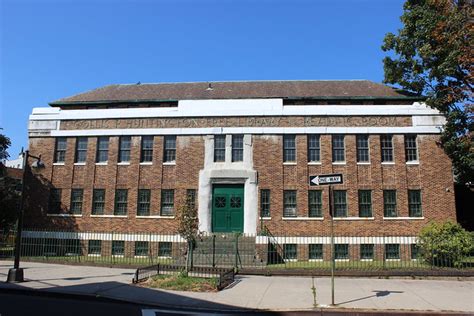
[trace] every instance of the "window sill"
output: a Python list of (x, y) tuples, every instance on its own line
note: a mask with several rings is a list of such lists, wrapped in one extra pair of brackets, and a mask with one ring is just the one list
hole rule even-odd
[(395, 162), (381, 162), (381, 165), (395, 165)]
[(86, 256), (91, 257), (101, 257), (101, 254), (89, 254)]
[(81, 217), (84, 215), (80, 214), (47, 214), (48, 217)]
[(126, 166), (130, 165), (130, 162), (118, 162), (117, 165), (122, 166)]
[(320, 162), (315, 162), (317, 161), (313, 162), (308, 162), (308, 165), (322, 165), (322, 163)]
[(339, 221), (343, 221), (347, 220), (348, 221), (353, 221), (362, 220), (360, 221), (369, 220), (374, 220), (374, 217), (334, 217), (334, 220)]
[(357, 165), (371, 165), (371, 162), (357, 162)]
[(148, 258), (148, 256), (146, 255), (134, 255), (134, 258)]
[(426, 218), (422, 217), (383, 217), (383, 220), (423, 220)]
[(346, 165), (346, 161), (341, 161), (339, 162), (332, 162), (332, 165)]
[(296, 262), (299, 260), (295, 259), (283, 259), (285, 263), (286, 262)]
[(392, 262), (401, 261), (401, 259), (399, 258), (395, 259), (385, 259), (385, 261)]
[(297, 162), (283, 162), (283, 165), (297, 165)]
[(53, 163), (53, 166), (64, 166), (65, 164), (65, 162), (57, 162)]
[(360, 259), (360, 261), (367, 262), (371, 262), (375, 260), (371, 258), (372, 259)]
[(419, 161), (408, 161), (407, 160), (406, 165), (419, 165)]
[(139, 165), (153, 165), (153, 162), (140, 162)]
[(307, 220), (320, 221), (324, 220), (324, 217), (282, 217), (282, 220), (297, 221), (305, 221)]
[(173, 166), (176, 165), (176, 162), (174, 161), (170, 162), (163, 162), (163, 165), (169, 166)]
[(259, 220), (271, 220), (271, 217), (259, 217)]
[(348, 262), (351, 260), (349, 259), (335, 259), (336, 262)]
[(129, 216), (125, 215), (95, 215), (91, 214), (90, 217), (105, 218), (126, 218)]
[(95, 165), (108, 165), (108, 162), (96, 162)]
[(112, 257), (119, 258), (124, 258), (124, 255), (112, 255)]
[(173, 219), (176, 217), (173, 215), (166, 216), (160, 215), (148, 215), (150, 216), (138, 215), (140, 216), (136, 216), (136, 218), (141, 219)]
[(74, 163), (74, 166), (84, 166), (87, 164), (84, 162), (78, 162)]
[(324, 260), (322, 259), (308, 259), (309, 262), (321, 262)]

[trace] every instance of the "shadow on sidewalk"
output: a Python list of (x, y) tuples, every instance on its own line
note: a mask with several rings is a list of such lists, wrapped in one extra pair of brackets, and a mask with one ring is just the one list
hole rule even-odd
[(405, 292), (401, 291), (380, 290), (375, 290), (371, 292), (375, 292), (376, 294), (363, 297), (347, 301), (339, 303), (336, 305), (341, 305), (350, 303), (367, 299), (375, 297), (384, 297), (389, 295), (393, 293), (398, 293), (400, 294)]

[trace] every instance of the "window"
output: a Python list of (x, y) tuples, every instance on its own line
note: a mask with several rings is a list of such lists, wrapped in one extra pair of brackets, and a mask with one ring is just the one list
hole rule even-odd
[(176, 136), (172, 135), (174, 136), (165, 136), (164, 139), (164, 153), (163, 162), (167, 162), (171, 163), (176, 161)]
[(385, 259), (400, 259), (400, 245), (398, 244), (386, 244), (385, 247)]
[(139, 189), (138, 192), (137, 212), (137, 216), (146, 216), (150, 215), (150, 203), (151, 191), (148, 189)]
[(384, 205), (384, 217), (397, 217), (396, 202), (396, 191), (394, 190), (385, 190), (383, 191)]
[(70, 210), (72, 214), (80, 214), (82, 213), (83, 195), (83, 189), (72, 189), (71, 194), (71, 203)]
[(334, 190), (333, 193), (334, 202), (333, 200), (334, 210), (334, 217), (346, 217), (347, 215), (347, 208), (346, 191), (344, 190)]
[(334, 251), (335, 253), (335, 259), (343, 260), (345, 259), (349, 259), (349, 245), (347, 244), (336, 244), (334, 245), (335, 249)]
[(262, 189), (260, 192), (260, 216), (263, 217), (270, 217), (270, 190), (266, 189)]
[(121, 136), (119, 142), (119, 157), (118, 162), (129, 162), (130, 160), (131, 141), (131, 137), (129, 136)]
[(283, 251), (283, 256), (285, 260), (296, 260), (297, 258), (297, 245), (295, 244), (284, 244)]
[(164, 216), (170, 216), (174, 214), (174, 190), (162, 190), (161, 193), (161, 215)]
[(226, 135), (215, 135), (214, 138), (214, 162), (224, 162), (225, 160), (225, 145)]
[(136, 241), (135, 244), (134, 255), (137, 256), (148, 256), (149, 243), (146, 241)]
[(308, 135), (308, 162), (320, 162), (320, 135), (316, 135), (312, 134), (313, 135)]
[(125, 251), (124, 251), (125, 246), (125, 242), (123, 241), (112, 241), (112, 255), (115, 256), (123, 256)]
[(406, 135), (405, 138), (405, 148), (406, 162), (409, 162), (418, 161), (417, 141), (417, 136), (415, 135)]
[(369, 150), (369, 139), (368, 135), (357, 135), (356, 137), (357, 157), (357, 162), (368, 162), (370, 161)]
[(98, 138), (97, 147), (96, 162), (107, 162), (108, 160), (108, 156), (109, 138), (107, 137), (100, 137)]
[(170, 242), (159, 242), (158, 245), (158, 256), (161, 257), (171, 257), (172, 253), (172, 243)]
[(54, 161), (56, 163), (61, 163), (65, 162), (65, 158), (67, 146), (67, 139), (65, 138), (56, 138), (55, 150)]
[(49, 213), (52, 214), (56, 214), (60, 213), (61, 209), (61, 200), (62, 190), (57, 188), (52, 188), (50, 192), (49, 207)]
[(322, 217), (322, 192), (319, 190), (311, 190), (309, 191), (308, 192), (308, 208), (309, 212), (308, 216), (311, 217)]
[(232, 162), (238, 162), (243, 161), (243, 147), (244, 149), (243, 142), (243, 135), (232, 135)]
[(382, 135), (380, 136), (381, 148), (381, 161), (384, 162), (393, 162), (393, 148), (392, 135)]
[(421, 196), (421, 190), (408, 190), (409, 214), (410, 217), (422, 217)]
[(344, 162), (345, 160), (345, 152), (344, 139), (344, 135), (333, 135), (332, 138), (332, 154), (333, 158), (332, 161), (335, 162)]
[(104, 214), (105, 204), (105, 190), (103, 189), (94, 189), (93, 192), (93, 198), (92, 211), (92, 215), (102, 215)]
[(194, 189), (187, 189), (186, 194), (186, 202), (189, 207), (194, 209), (196, 206), (196, 190)]
[(421, 255), (420, 247), (416, 244), (412, 244), (410, 245), (411, 251), (411, 259), (414, 260), (419, 259)]
[(374, 245), (372, 244), (361, 244), (360, 247), (360, 259), (365, 260), (369, 260), (373, 259), (374, 255)]
[(127, 208), (128, 190), (126, 189), (117, 189), (115, 192), (115, 200), (114, 211), (114, 215), (126, 215), (127, 213)]
[(371, 198), (371, 190), (359, 190), (358, 193), (359, 214), (359, 217), (372, 217)]
[(286, 162), (295, 162), (296, 160), (296, 136), (294, 135), (284, 135), (283, 138), (283, 161)]
[(312, 260), (322, 260), (323, 258), (323, 245), (321, 244), (309, 244), (309, 259)]
[(294, 190), (285, 190), (284, 193), (284, 207), (283, 216), (286, 217), (296, 217), (297, 215), (296, 193), (296, 191)]
[(87, 156), (87, 148), (88, 138), (86, 137), (78, 137), (76, 140), (75, 163), (81, 163), (86, 162)]
[(101, 240), (89, 240), (88, 243), (88, 255), (101, 255)]
[(152, 162), (153, 156), (153, 144), (154, 136), (142, 136), (141, 141), (141, 155), (140, 162)]

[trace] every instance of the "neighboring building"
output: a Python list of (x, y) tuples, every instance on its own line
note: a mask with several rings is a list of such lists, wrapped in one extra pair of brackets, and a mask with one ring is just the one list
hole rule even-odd
[(395, 234), (409, 237), (394, 243), (413, 243), (420, 229), (430, 221), (456, 220), (451, 162), (437, 143), (444, 119), (440, 113), (424, 105), (420, 97), (410, 96), (386, 86), (368, 81), (250, 81), (233, 82), (110, 85), (50, 103), (51, 108), (34, 108), (29, 125), (29, 147), (31, 154), (41, 156), (46, 168), (34, 170), (41, 188), (35, 188), (36, 199), (26, 214), (25, 225), (31, 228), (65, 229), (124, 232), (175, 233), (177, 229), (176, 211), (188, 197), (198, 207), (199, 229), (205, 232), (242, 232), (256, 235), (264, 225), (274, 235), (295, 235), (295, 244), (305, 244), (304, 237), (329, 235), (328, 187), (309, 186), (309, 175), (343, 173), (344, 184), (334, 186), (335, 231), (337, 235), (373, 238)]
[(23, 167), (23, 156), (24, 155), (20, 154), (17, 159), (10, 160), (6, 160), (4, 161), (4, 165), (9, 168), (22, 169)]

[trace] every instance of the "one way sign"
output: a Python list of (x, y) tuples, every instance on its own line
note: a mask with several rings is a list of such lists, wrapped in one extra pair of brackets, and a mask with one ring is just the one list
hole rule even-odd
[(322, 175), (310, 176), (309, 178), (310, 186), (328, 185), (333, 184), (342, 184), (343, 182), (343, 175), (341, 174), (325, 174), (327, 175)]

